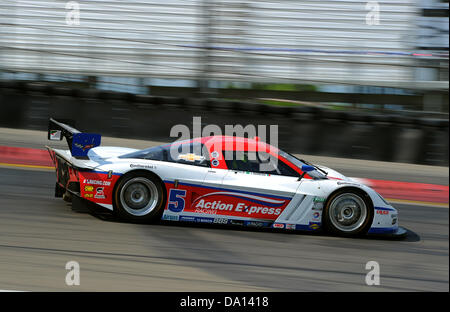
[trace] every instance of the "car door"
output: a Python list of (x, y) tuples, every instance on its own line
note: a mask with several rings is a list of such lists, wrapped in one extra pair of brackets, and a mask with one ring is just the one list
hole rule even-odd
[(164, 153), (164, 158), (167, 163), (165, 169), (165, 176), (172, 182), (177, 182), (178, 185), (185, 184), (201, 185), (206, 175), (210, 168), (210, 164), (208, 155), (205, 151), (204, 146), (198, 142), (189, 142), (181, 144), (172, 145), (165, 148)]
[(166, 177), (165, 181), (167, 193), (167, 213), (173, 213), (177, 215), (192, 211), (191, 202), (203, 191), (203, 184), (206, 176), (211, 169), (208, 153), (203, 144), (199, 142), (188, 142), (179, 145), (169, 146), (166, 151), (166, 156), (168, 164), (164, 169)]
[(228, 169), (222, 183), (223, 191), (221, 201), (230, 208), (224, 211), (226, 215), (242, 219), (275, 220), (283, 211), (289, 203), (295, 194), (300, 184), (298, 180), (299, 175), (292, 169), (283, 162), (274, 156), (263, 152), (254, 153), (246, 151), (225, 151), (225, 160)]

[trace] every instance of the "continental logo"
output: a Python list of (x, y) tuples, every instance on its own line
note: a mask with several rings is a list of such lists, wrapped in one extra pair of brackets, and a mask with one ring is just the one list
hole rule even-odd
[(156, 169), (156, 167), (152, 165), (140, 164), (130, 164), (130, 168), (139, 168), (152, 169)]

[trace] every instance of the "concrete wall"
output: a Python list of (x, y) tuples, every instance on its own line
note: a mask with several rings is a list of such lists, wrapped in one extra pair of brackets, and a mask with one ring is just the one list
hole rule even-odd
[(177, 124), (183, 124), (192, 129), (193, 116), (202, 117), (202, 124), (216, 124), (224, 131), (224, 125), (266, 125), (268, 130), (270, 125), (278, 125), (280, 148), (295, 153), (299, 153), (341, 157), (447, 166), (449, 157), (448, 152), (448, 120), (437, 120), (381, 115), (367, 115), (302, 107), (278, 107), (256, 104), (197, 99), (160, 97), (107, 92), (87, 89), (81, 90), (50, 86), (43, 84), (28, 84), (4, 83), (0, 86), (0, 127), (46, 130), (49, 117), (75, 119), (77, 128), (82, 131), (93, 132), (119, 137), (167, 141), (172, 141), (177, 138), (170, 138), (170, 129)]

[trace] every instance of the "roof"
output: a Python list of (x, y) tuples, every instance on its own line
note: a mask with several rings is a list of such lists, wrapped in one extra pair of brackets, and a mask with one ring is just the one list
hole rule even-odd
[(276, 147), (262, 141), (258, 137), (250, 138), (241, 137), (235, 136), (218, 135), (214, 136), (200, 137), (189, 140), (183, 141), (183, 143), (192, 142), (200, 142), (208, 147), (213, 146), (217, 149), (224, 150), (238, 150), (261, 151), (271, 151), (276, 153), (278, 150)]

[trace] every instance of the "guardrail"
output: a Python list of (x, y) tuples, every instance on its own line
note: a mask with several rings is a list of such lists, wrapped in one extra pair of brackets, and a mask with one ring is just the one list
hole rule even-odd
[(177, 124), (192, 125), (193, 116), (201, 116), (203, 124), (216, 124), (223, 130), (225, 125), (246, 124), (263, 125), (279, 125), (279, 146), (295, 153), (311, 154), (388, 161), (448, 166), (448, 119), (421, 118), (398, 115), (374, 114), (329, 110), (316, 107), (284, 107), (234, 101), (180, 97), (168, 97), (114, 92), (91, 89), (75, 89), (42, 83), (10, 82), (0, 82), (0, 126), (46, 130), (49, 116), (76, 119), (78, 128), (113, 136), (168, 141), (176, 139), (170, 137), (170, 129)]

